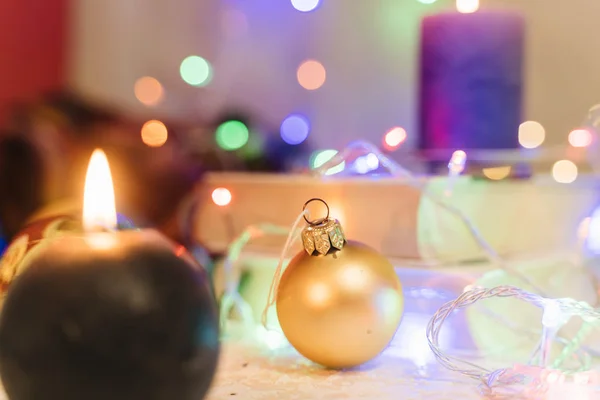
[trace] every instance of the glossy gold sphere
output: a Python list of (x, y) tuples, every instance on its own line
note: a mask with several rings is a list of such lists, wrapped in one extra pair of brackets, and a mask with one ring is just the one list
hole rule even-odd
[(290, 343), (297, 351), (310, 360), (327, 367), (337, 369), (353, 367), (364, 363), (376, 357), (391, 341), (401, 320), (404, 304), (401, 284), (392, 264), (378, 252), (360, 243), (349, 241), (341, 251), (322, 256), (312, 256), (303, 251), (293, 258), (282, 277), (278, 288), (276, 305), (278, 318), (283, 332)]

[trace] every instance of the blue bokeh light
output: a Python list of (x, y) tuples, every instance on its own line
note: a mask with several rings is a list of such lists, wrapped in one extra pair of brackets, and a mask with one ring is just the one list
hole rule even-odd
[(281, 125), (280, 130), (280, 134), (282, 139), (287, 143), (291, 145), (298, 145), (306, 140), (310, 132), (310, 124), (307, 118), (301, 115), (297, 114), (292, 114), (285, 118)]
[(591, 253), (595, 255), (600, 255), (600, 205), (593, 212), (589, 220), (585, 221), (588, 225), (585, 230), (586, 230), (585, 234), (587, 234), (586, 240), (586, 244), (587, 250)]

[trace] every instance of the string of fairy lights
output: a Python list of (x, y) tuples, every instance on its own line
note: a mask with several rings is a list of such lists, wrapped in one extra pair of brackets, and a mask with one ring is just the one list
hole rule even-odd
[[(538, 396), (546, 394), (551, 386), (571, 382), (581, 387), (589, 387), (597, 382), (598, 371), (593, 369), (590, 361), (591, 353), (582, 343), (598, 325), (600, 311), (587, 303), (569, 298), (549, 298), (544, 295), (545, 290), (539, 287), (526, 275), (513, 267), (496, 253), (462, 211), (446, 202), (449, 195), (446, 191), (442, 197), (429, 191), (422, 181), (401, 165), (390, 159), (371, 143), (360, 141), (348, 146), (312, 173), (316, 176), (327, 175), (331, 168), (350, 161), (351, 156), (358, 150), (363, 154), (373, 154), (383, 168), (388, 169), (392, 176), (405, 178), (405, 184), (415, 187), (442, 209), (458, 217), (468, 228), (473, 238), (492, 264), (533, 288), (537, 293), (530, 292), (513, 286), (500, 286), (489, 288), (467, 286), (461, 295), (443, 305), (430, 320), (426, 332), (428, 343), (436, 358), (443, 367), (475, 379), (480, 382), (480, 387), (485, 394), (497, 398), (515, 398), (525, 394)], [(542, 326), (539, 342), (528, 363), (500, 369), (488, 369), (475, 364), (470, 360), (447, 354), (440, 348), (439, 337), (444, 321), (456, 311), (492, 297), (513, 297), (543, 309)], [(225, 290), (221, 302), (221, 316), (223, 324), (228, 320), (231, 310), (235, 309), (247, 325), (253, 320), (252, 311), (239, 292), (239, 281), (232, 272), (246, 244), (253, 239), (265, 235), (280, 235), (288, 233), (288, 240), (279, 259), (280, 267), (286, 258), (286, 250), (297, 237), (296, 222), (291, 229), (263, 224), (250, 226), (229, 246), (223, 267), (225, 275)], [(454, 152), (448, 164), (448, 191), (452, 190), (451, 181), (464, 171), (467, 159), (466, 153), (460, 150)], [(565, 339), (558, 332), (573, 317), (581, 317), (583, 324), (575, 335)], [(232, 199), (231, 192), (225, 188), (219, 188), (212, 192), (213, 201), (220, 206), (226, 206)], [(554, 341), (563, 344), (562, 349), (558, 357), (553, 357), (551, 350)], [(267, 322), (268, 302), (262, 321), (268, 332), (278, 332), (276, 327), (269, 328)], [(508, 323), (512, 317), (499, 315), (494, 317), (504, 324)], [(578, 362), (574, 367), (565, 366), (566, 361), (572, 359)], [(271, 340), (267, 335), (265, 341)]]

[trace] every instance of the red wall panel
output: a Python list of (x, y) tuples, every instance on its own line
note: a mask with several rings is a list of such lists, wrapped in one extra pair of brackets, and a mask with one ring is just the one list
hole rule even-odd
[(0, 121), (5, 120), (8, 107), (15, 101), (30, 99), (45, 91), (63, 87), (66, 81), (65, 71), (67, 54), (68, 6), (69, 0), (0, 0)]

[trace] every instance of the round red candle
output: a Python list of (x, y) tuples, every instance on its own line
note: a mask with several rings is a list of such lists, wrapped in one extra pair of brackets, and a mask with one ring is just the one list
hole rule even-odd
[(95, 153), (90, 164), (86, 186), (83, 226), (88, 232), (47, 237), (32, 256), (18, 264), (16, 278), (10, 283), (0, 316), (0, 376), (10, 400), (62, 400), (71, 399), (104, 400), (146, 399), (151, 400), (194, 400), (202, 398), (207, 391), (214, 375), (219, 353), (217, 311), (207, 272), (193, 260), (182, 246), (177, 246), (155, 230), (115, 231), (116, 217), (110, 172), (103, 154)]

